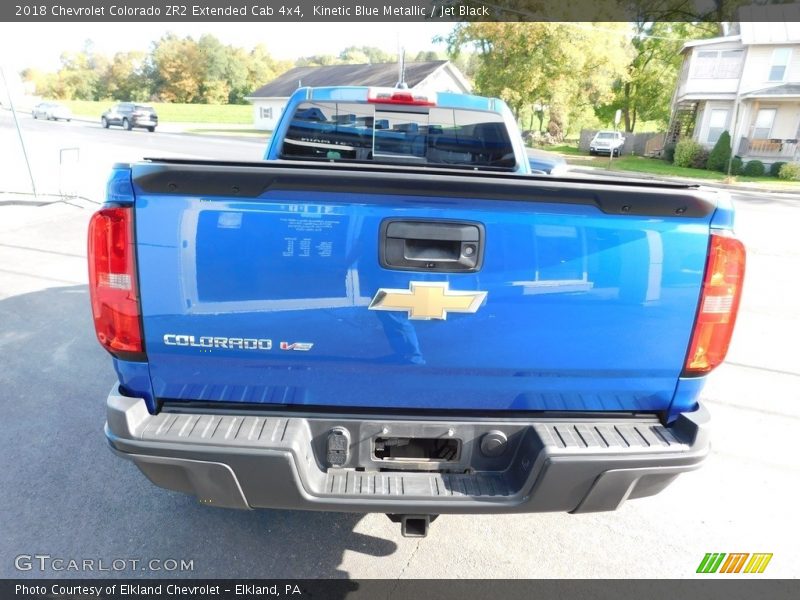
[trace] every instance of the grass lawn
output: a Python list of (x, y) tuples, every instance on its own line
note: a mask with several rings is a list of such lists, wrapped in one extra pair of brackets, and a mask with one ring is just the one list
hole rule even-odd
[[(660, 159), (647, 158), (635, 156), (624, 156), (618, 158), (614, 158), (611, 164), (611, 170), (633, 172), (660, 176), (690, 178), (721, 182), (726, 180), (726, 175), (720, 172), (676, 166)], [(567, 145), (569, 151), (563, 152), (556, 146), (551, 150), (566, 155), (569, 164), (580, 166), (589, 166), (601, 168), (608, 168), (610, 159), (606, 156), (594, 157), (578, 153), (576, 148)], [(800, 192), (800, 182), (785, 181), (771, 176), (752, 177), (739, 175), (731, 179), (735, 182), (745, 182), (766, 183), (776, 187), (796, 187)]]
[[(727, 178), (727, 175), (719, 172), (685, 167), (679, 167), (660, 159), (647, 158), (635, 156), (625, 156), (612, 161), (612, 169), (648, 173), (659, 175), (723, 181)], [(764, 176), (756, 177), (740, 175), (733, 178), (736, 182), (751, 182), (768, 183), (780, 185), (796, 185), (799, 183), (782, 180), (771, 176)]]
[[(149, 104), (155, 108), (161, 122), (213, 123), (250, 125), (253, 121), (253, 109), (251, 105), (222, 105), (162, 103), (154, 102)], [(63, 101), (76, 116), (94, 117), (99, 120), (102, 113), (115, 104), (115, 101), (74, 101)]]
[(544, 147), (535, 146), (534, 148), (551, 152), (553, 152), (567, 156), (581, 156), (582, 154), (576, 146), (561, 144), (563, 145), (542, 146)]

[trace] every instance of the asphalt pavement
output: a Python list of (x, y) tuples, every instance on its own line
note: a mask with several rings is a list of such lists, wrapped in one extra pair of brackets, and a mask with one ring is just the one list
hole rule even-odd
[[(102, 184), (111, 163), (147, 156), (182, 155), (257, 161), (264, 149), (256, 142), (146, 132), (106, 131), (90, 124), (25, 122), (23, 126), (35, 174), (44, 190), (57, 194), (58, 150), (79, 147), (78, 180), (82, 193), (70, 197), (44, 196), (37, 201), (24, 194), (27, 175), (9, 119), (0, 111), (0, 383), (3, 418), (0, 422), (0, 524), (0, 577), (101, 576), (438, 578), (599, 577), (691, 577), (706, 552), (773, 552), (767, 576), (796, 577), (800, 550), (794, 524), (800, 479), (795, 438), (800, 419), (800, 364), (796, 345), (800, 335), (800, 243), (800, 205), (793, 198), (763, 194), (735, 195), (738, 232), (748, 246), (748, 272), (739, 321), (727, 364), (711, 375), (703, 396), (714, 420), (713, 452), (703, 469), (684, 475), (657, 497), (630, 501), (616, 512), (582, 515), (552, 514), (439, 517), (426, 539), (405, 539), (385, 516), (266, 510), (244, 512), (200, 506), (193, 498), (154, 487), (129, 463), (111, 455), (102, 433), (106, 396), (115, 379), (110, 360), (94, 339), (86, 286), (85, 231), (89, 216), (102, 197)], [(75, 560), (128, 560), (121, 571), (92, 572), (17, 570), (15, 557), (36, 554)], [(143, 571), (129, 560), (192, 560), (192, 569), (181, 572)]]

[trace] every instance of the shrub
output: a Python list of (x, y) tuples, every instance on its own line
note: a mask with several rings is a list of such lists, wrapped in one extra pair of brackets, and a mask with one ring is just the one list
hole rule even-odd
[(736, 156), (731, 159), (731, 164), (730, 175), (741, 175), (743, 168), (743, 162), (740, 157)]
[(742, 173), (747, 176), (763, 176), (765, 172), (765, 167), (762, 161), (756, 160), (751, 160), (745, 164)]
[(731, 138), (728, 131), (724, 131), (720, 136), (708, 157), (706, 168), (710, 170), (723, 172), (727, 172), (728, 161), (731, 155)]
[(670, 163), (674, 163), (675, 147), (675, 143), (669, 143), (664, 146), (662, 153), (662, 157), (666, 162)]
[(794, 181), (800, 181), (800, 163), (786, 163), (782, 165), (779, 171), (778, 176), (780, 179)]
[(690, 165), (692, 168), (702, 169), (711, 168), (707, 166), (710, 159), (710, 154), (705, 148), (701, 148), (694, 156)]
[(770, 175), (774, 177), (779, 177), (780, 169), (787, 163), (779, 161), (771, 164), (769, 170)]
[(681, 140), (676, 144), (673, 163), (677, 166), (682, 167), (691, 167), (695, 157), (704, 148), (699, 144), (692, 140)]

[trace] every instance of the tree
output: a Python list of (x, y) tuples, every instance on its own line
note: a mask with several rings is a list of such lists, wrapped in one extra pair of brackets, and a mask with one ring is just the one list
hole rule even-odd
[(477, 52), (465, 52), (461, 51), (456, 55), (449, 56), (449, 59), (469, 81), (473, 83), (480, 63), (480, 58)]
[(611, 101), (598, 107), (595, 112), (602, 121), (610, 124), (617, 109), (622, 110), (622, 121), (626, 132), (633, 132), (639, 121), (656, 121), (666, 126), (669, 120), (671, 99), (683, 58), (680, 52), (682, 46), (688, 39), (699, 39), (717, 35), (719, 23), (653, 22), (648, 14), (640, 17), (645, 20), (634, 23), (631, 44), (633, 54), (624, 76), (617, 79), (613, 85), (614, 96)]
[(590, 108), (610, 100), (614, 81), (625, 78), (630, 56), (624, 33), (624, 23), (607, 23), (601, 27), (580, 23), (530, 22), (525, 23), (505, 22), (459, 23), (448, 38), (448, 52), (456, 58), (464, 47), (475, 48), (478, 63), (474, 77), (477, 91), (483, 95), (498, 96), (507, 102), (518, 119), (523, 109), (537, 102), (548, 106), (548, 132), (556, 139), (562, 138), (568, 122)]
[(102, 95), (98, 94), (98, 99), (109, 97), (116, 100), (146, 101), (150, 98), (151, 88), (147, 73), (146, 54), (140, 51), (132, 51), (130, 52), (120, 52), (115, 54), (102, 78), (105, 91)]
[(96, 99), (96, 90), (101, 73), (91, 67), (92, 61), (90, 55), (82, 52), (64, 52), (61, 56), (61, 65), (55, 86), (54, 95), (58, 98), (66, 99), (91, 100)]
[(153, 44), (151, 52), (152, 72), (155, 93), (163, 101), (185, 103), (199, 102), (201, 98), (201, 84), (205, 75), (199, 46), (191, 37), (179, 38), (172, 33), (168, 33)]
[(351, 46), (344, 49), (339, 55), (338, 60), (343, 64), (372, 64), (396, 62), (397, 56), (389, 53), (377, 47), (363, 46)]
[(280, 61), (273, 58), (263, 44), (259, 44), (249, 52), (245, 61), (246, 67), (246, 82), (240, 87), (233, 89), (234, 101), (239, 102), (244, 102), (244, 98), (256, 89), (293, 67), (291, 61)]
[(328, 66), (337, 64), (341, 64), (337, 56), (331, 55), (310, 55), (312, 56), (302, 57), (295, 62), (295, 66), (301, 67), (308, 66)]
[(419, 51), (413, 59), (413, 62), (425, 62), (441, 60), (443, 59), (438, 52), (434, 51)]
[(731, 155), (731, 136), (726, 129), (720, 136), (708, 157), (706, 169), (715, 171), (726, 172)]

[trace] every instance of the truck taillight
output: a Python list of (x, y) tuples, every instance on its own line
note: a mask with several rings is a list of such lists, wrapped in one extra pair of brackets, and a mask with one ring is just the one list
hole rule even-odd
[(746, 255), (743, 244), (733, 236), (712, 233), (698, 311), (683, 375), (688, 376), (705, 374), (717, 367), (725, 358), (734, 328), (740, 300), (745, 269)]
[(97, 337), (101, 344), (113, 355), (126, 360), (144, 360), (144, 355), (135, 263), (132, 207), (101, 208), (90, 219), (88, 238), (89, 284), (94, 322)]
[(367, 101), (373, 103), (411, 105), (422, 106), (436, 106), (436, 95), (407, 89), (385, 88), (369, 88)]

